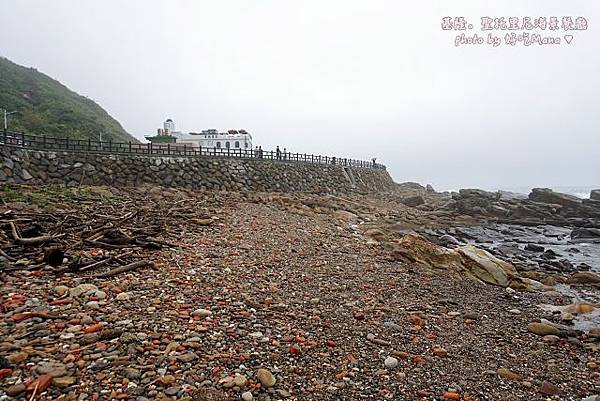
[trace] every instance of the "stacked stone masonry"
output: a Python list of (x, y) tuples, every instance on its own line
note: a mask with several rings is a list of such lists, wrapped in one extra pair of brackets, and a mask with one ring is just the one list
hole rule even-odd
[(32, 150), (0, 145), (0, 183), (59, 184), (70, 186), (86, 185), (131, 186), (153, 185), (168, 187), (180, 187), (203, 190), (222, 190), (329, 193), (357, 191), (361, 192), (390, 191), (394, 189), (394, 182), (386, 170), (252, 159), (159, 157), (153, 156), (104, 154)]

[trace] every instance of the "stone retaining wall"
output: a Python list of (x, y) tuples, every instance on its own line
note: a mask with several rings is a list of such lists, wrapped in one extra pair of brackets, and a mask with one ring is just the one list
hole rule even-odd
[(394, 184), (389, 174), (385, 170), (265, 160), (246, 159), (212, 158), (207, 157), (195, 158), (164, 157), (136, 155), (99, 154), (32, 150), (0, 145), (0, 183), (63, 184), (68, 186), (87, 185), (128, 186), (153, 185), (208, 190), (276, 191), (287, 192), (297, 191), (318, 193), (358, 191), (362, 192), (385, 191), (393, 190)]

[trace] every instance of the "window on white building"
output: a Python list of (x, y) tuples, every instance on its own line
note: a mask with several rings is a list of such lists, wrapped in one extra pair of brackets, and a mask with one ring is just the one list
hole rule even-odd
[(224, 144), (226, 144), (226, 148), (229, 149), (230, 147), (230, 142), (228, 141)]
[(245, 148), (248, 148), (248, 144), (249, 143), (245, 142)]
[(219, 148), (221, 148), (221, 142), (219, 141), (216, 142), (216, 147)]
[(239, 148), (240, 146), (240, 145), (239, 141), (235, 141), (235, 148)]

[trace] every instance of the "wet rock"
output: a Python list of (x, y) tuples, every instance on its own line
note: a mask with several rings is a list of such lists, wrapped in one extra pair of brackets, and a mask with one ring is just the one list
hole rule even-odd
[(570, 235), (572, 239), (581, 239), (600, 240), (600, 229), (594, 228), (577, 228), (573, 230), (572, 231)]
[(543, 246), (535, 244), (529, 243), (523, 248), (527, 251), (538, 252), (544, 252), (545, 250), (545, 248)]
[(590, 197), (590, 199), (595, 200), (596, 200), (600, 201), (600, 189), (593, 189), (595, 190), (591, 190)]

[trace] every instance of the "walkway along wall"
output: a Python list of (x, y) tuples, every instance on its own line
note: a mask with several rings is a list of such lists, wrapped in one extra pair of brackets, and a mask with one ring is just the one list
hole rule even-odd
[(168, 157), (127, 154), (107, 154), (64, 151), (43, 151), (0, 144), (0, 183), (63, 184), (68, 186), (87, 185), (130, 186), (153, 185), (208, 190), (222, 190), (303, 192), (324, 193), (357, 191), (361, 192), (390, 191), (394, 188), (393, 180), (385, 169), (350, 167), (272, 160), (224, 158), (220, 157)]

